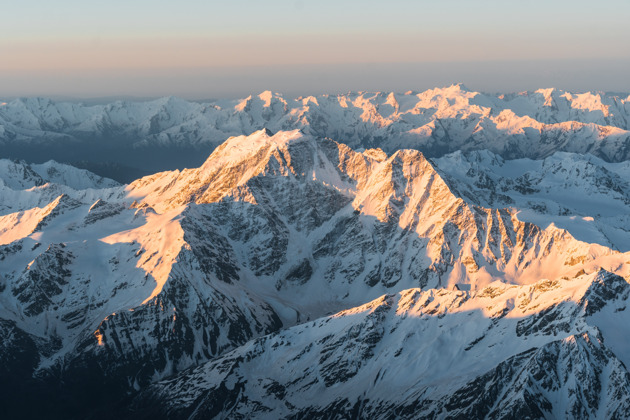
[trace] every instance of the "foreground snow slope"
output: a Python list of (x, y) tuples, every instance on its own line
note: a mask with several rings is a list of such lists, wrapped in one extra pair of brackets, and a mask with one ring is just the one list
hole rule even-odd
[[(604, 271), (565, 280), (544, 280), (528, 286), (511, 286), (499, 282), (472, 294), (458, 291), (409, 289), (393, 295), (385, 295), (367, 304), (255, 340), (176, 378), (151, 385), (136, 398), (131, 415), (151, 416), (160, 415), (173, 418), (399, 418), (626, 418), (630, 413), (630, 376), (625, 366), (630, 360), (628, 346), (619, 342), (618, 337), (629, 333), (628, 303), (630, 287), (624, 279)], [(610, 327), (612, 323), (623, 327), (619, 330)]]

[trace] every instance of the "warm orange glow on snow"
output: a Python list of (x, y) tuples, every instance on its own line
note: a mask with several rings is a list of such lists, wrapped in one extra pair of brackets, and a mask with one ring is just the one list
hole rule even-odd
[(104, 345), (103, 338), (103, 334), (99, 331), (101, 330), (96, 330), (94, 333), (95, 338), (97, 339), (97, 343), (99, 346), (103, 346)]

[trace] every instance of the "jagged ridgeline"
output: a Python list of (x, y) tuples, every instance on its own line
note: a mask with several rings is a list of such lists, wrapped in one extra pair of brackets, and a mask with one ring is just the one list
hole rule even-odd
[(145, 102), (118, 101), (105, 105), (86, 106), (74, 103), (56, 103), (46, 99), (18, 99), (0, 106), (0, 144), (4, 157), (38, 161), (52, 159), (71, 163), (123, 182), (129, 182), (143, 175), (159, 171), (198, 166), (212, 150), (230, 136), (247, 135), (264, 128), (274, 131), (301, 129), (314, 136), (331, 138), (355, 148), (379, 147), (390, 154), (399, 149), (418, 149), (431, 158), (455, 151), (489, 150), (506, 158), (543, 158), (557, 151), (593, 154), (607, 161), (619, 162), (629, 158), (630, 102), (627, 95), (596, 93), (579, 94), (550, 89), (504, 95), (485, 94), (468, 90), (462, 84), (449, 87), (418, 92), (396, 93), (355, 93), (289, 98), (267, 92), (241, 100), (225, 100), (208, 103), (197, 103), (171, 97)]
[[(607, 169), (611, 183), (596, 184), (601, 197), (610, 191), (610, 200), (583, 209), (563, 197), (554, 202), (541, 187), (562, 171), (552, 171), (528, 184), (532, 191), (520, 190), (525, 181), (514, 173), (514, 183), (490, 187), (506, 161), (458, 154), (446, 156), (439, 167), (417, 150), (403, 149), (388, 154), (377, 148), (360, 151), (301, 129), (273, 133), (266, 128), (248, 136), (233, 137), (220, 145), (199, 168), (156, 173), (125, 185), (82, 172), (82, 185), (67, 183), (69, 167), (49, 162), (47, 168), (2, 160), (0, 231), (0, 370), (20, 386), (3, 388), (3, 403), (16, 415), (212, 418), (391, 417), (624, 417), (630, 414), (627, 398), (629, 353), (622, 338), (629, 325), (626, 313), (630, 262), (620, 230), (613, 246), (595, 233), (607, 232), (605, 221), (584, 235), (583, 223), (564, 229), (555, 223), (530, 223), (519, 217), (532, 195), (531, 214), (559, 222), (578, 216), (586, 224), (593, 208), (615, 215), (627, 214), (622, 175), (626, 169), (592, 158), (588, 164)], [(449, 164), (458, 160), (478, 169), (470, 184)], [(520, 193), (510, 207), (492, 207), (491, 199), (503, 203), (512, 186)], [(540, 209), (538, 202), (561, 204)], [(573, 214), (555, 214), (560, 206)]]

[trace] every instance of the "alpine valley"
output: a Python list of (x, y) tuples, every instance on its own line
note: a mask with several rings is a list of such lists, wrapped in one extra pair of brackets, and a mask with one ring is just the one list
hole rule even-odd
[(419, 93), (367, 93), (288, 99), (269, 92), (240, 101), (190, 102), (174, 98), (93, 106), (23, 98), (0, 105), (0, 176), (0, 405), (8, 418), (191, 418), (333, 419), (630, 418), (630, 169), (630, 96), (595, 93), (576, 94), (550, 89), (506, 95), (481, 94), (456, 85)]

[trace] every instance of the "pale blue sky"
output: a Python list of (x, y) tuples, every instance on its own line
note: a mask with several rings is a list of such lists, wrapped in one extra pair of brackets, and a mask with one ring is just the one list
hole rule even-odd
[(630, 0), (571, 1), (447, 0), (438, 1), (306, 0), (269, 1), (237, 0), (220, 2), (193, 0), (180, 1), (144, 0), (128, 1), (24, 0), (4, 4), (0, 16), (0, 96), (33, 95), (115, 96), (120, 95), (153, 96), (171, 94), (192, 98), (237, 96), (270, 88), (291, 94), (334, 93), (340, 90), (421, 89), (451, 82), (463, 82), (476, 90), (511, 91), (552, 85), (571, 90), (630, 90), (630, 82), (626, 76), (630, 57), (628, 26), (630, 19)]

